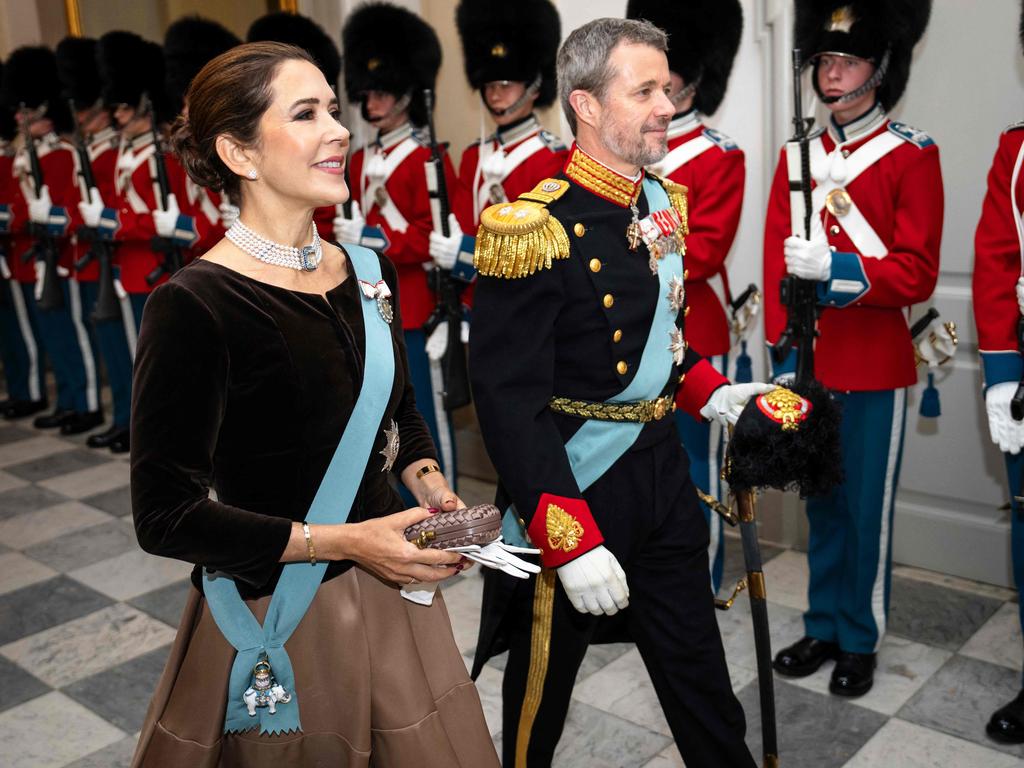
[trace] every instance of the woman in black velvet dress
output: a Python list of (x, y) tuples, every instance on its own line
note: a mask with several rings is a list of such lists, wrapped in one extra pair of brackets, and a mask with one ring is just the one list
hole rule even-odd
[[(461, 569), (458, 555), (411, 546), (401, 533), (436, 510), (462, 506), (436, 465), (435, 449), (413, 399), (395, 294), (391, 336), (396, 364), (394, 386), (346, 524), (309, 526), (317, 559), (330, 563), (313, 603), (286, 644), (302, 701), (300, 732), (260, 736), (258, 730), (223, 734), (228, 677), (235, 653), (214, 621), (202, 590), (203, 568), (231, 575), (248, 607), (262, 621), (284, 564), (310, 558), (302, 521), (346, 427), (362, 382), (366, 350), (360, 290), (344, 250), (324, 242), (319, 266), (311, 272), (260, 260), (250, 240), (225, 239), (151, 295), (142, 324), (135, 371), (131, 455), (133, 511), (139, 542), (146, 551), (195, 563), (192, 589), (171, 655), (149, 710), (133, 765), (202, 768), (213, 766), (497, 766), (478, 696), (455, 645), (441, 596), (429, 607), (402, 600), (397, 584), (440, 581)], [(286, 249), (311, 244), (313, 210), (348, 198), (343, 172), (350, 134), (339, 123), (336, 97), (306, 52), (274, 42), (239, 46), (214, 60), (195, 78), (188, 95), (188, 116), (179, 118), (173, 139), (179, 157), (195, 182), (232, 194), (241, 204), (240, 221), (249, 231)], [(388, 468), (398, 474), (422, 506), (406, 510), (388, 481)], [(382, 278), (394, 292), (398, 284), (393, 266), (381, 257)], [(400, 439), (395, 452), (393, 423)]]

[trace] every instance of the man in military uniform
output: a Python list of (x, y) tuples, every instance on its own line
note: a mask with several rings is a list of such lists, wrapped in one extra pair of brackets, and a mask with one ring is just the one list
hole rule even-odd
[[(369, 3), (361, 6), (350, 16), (342, 32), (345, 88), (350, 102), (359, 103), (362, 116), (378, 131), (375, 141), (353, 152), (348, 164), (352, 197), (352, 217), (339, 216), (334, 225), (338, 241), (359, 244), (382, 251), (396, 266), (399, 281), (398, 292), (412, 378), (417, 404), (427, 423), (438, 450), (441, 469), (453, 482), (456, 475), (454, 431), (442, 402), (442, 377), (439, 362), (428, 358), (423, 326), (438, 302), (427, 276), (436, 267), (429, 250), (429, 235), (439, 224), (434, 218), (425, 164), (431, 159), (431, 148), (424, 128), (428, 119), (423, 91), (434, 86), (441, 59), (440, 45), (434, 30), (414, 13), (387, 3)], [(447, 190), (455, 189), (455, 173), (447, 154), (443, 157)]]
[[(994, 159), (988, 174), (987, 191), (975, 237), (975, 261), (973, 275), (973, 307), (984, 379), (984, 394), (991, 439), (1004, 453), (1011, 504), (1011, 552), (1015, 583), (1019, 589), (1024, 588), (1024, 517), (1020, 499), (1024, 469), (1024, 422), (1013, 419), (1010, 403), (1024, 375), (1018, 329), (1024, 318), (1024, 177), (1020, 172), (1024, 159), (1024, 124), (1023, 120), (1006, 128), (1000, 136)], [(1018, 696), (993, 714), (986, 729), (991, 737), (1004, 743), (1024, 743), (1024, 689)], [(1024, 607), (1019, 605), (1021, 624), (1024, 628)]]
[[(902, 94), (908, 81), (913, 47), (923, 34), (931, 10), (928, 0), (902, 4), (803, 0), (797, 3), (795, 45), (809, 58), (814, 88), (832, 114), (828, 126), (810, 136), (810, 170), (813, 184), (810, 239), (804, 236), (804, 198), (800, 191), (800, 149), (794, 142), (783, 149), (770, 194), (764, 245), (766, 335), (770, 344), (778, 341), (786, 324), (786, 310), (780, 302), (780, 281), (786, 273), (815, 283), (820, 310), (814, 376), (843, 403), (842, 442), (845, 482), (830, 494), (808, 499), (809, 610), (804, 615), (805, 637), (776, 655), (775, 670), (796, 678), (814, 673), (826, 659), (836, 659), (829, 688), (836, 695), (859, 696), (871, 689), (877, 652), (885, 635), (890, 586), (892, 525), (905, 422), (906, 388), (916, 382), (915, 353), (907, 323), (907, 309), (930, 298), (937, 281), (943, 213), (943, 192), (938, 149), (927, 135), (886, 116)], [(777, 379), (793, 375), (796, 351), (773, 369)]]
[(677, 406), (693, 417), (732, 423), (750, 396), (773, 389), (765, 384), (733, 385), (686, 344), (683, 239), (687, 230), (687, 195), (680, 185), (645, 174), (643, 167), (664, 157), (672, 106), (666, 34), (646, 21), (601, 18), (571, 33), (557, 59), (560, 101), (576, 139), (563, 172), (514, 201), (485, 209), (476, 243), (477, 286), (470, 349), (471, 373), (484, 442), (500, 476), (499, 503), (508, 504), (503, 531), (507, 541), (529, 541), (541, 550), (542, 573), (517, 585), (502, 574), (488, 575), (475, 672), (495, 653), (510, 649), (504, 678), (503, 765), (550, 766), (563, 726), (577, 670), (591, 641), (633, 639), (642, 655), (681, 754), (690, 768), (755, 765), (744, 743), (745, 717), (731, 689), (708, 582), (708, 531), (671, 414)]
[(495, 4), (486, 0), (462, 0), (456, 11), (456, 21), (462, 45), (466, 75), (471, 87), (480, 92), (481, 104), (497, 127), (497, 132), (467, 147), (461, 157), (449, 237), (433, 231), (430, 236), (430, 252), (434, 261), (468, 283), (475, 276), (472, 260), (480, 212), (491, 204), (513, 200), (533, 188), (536, 183), (561, 171), (567, 150), (559, 139), (541, 128), (534, 110), (552, 105), (556, 95), (555, 58), (560, 40), (560, 16), (549, 0), (533, 0), (511, 4)]
[[(698, 322), (692, 324), (687, 339), (694, 350), (709, 360), (715, 368), (727, 376), (731, 343), (730, 326), (722, 301), (730, 295), (725, 261), (736, 234), (742, 208), (745, 177), (744, 153), (728, 136), (704, 125), (703, 118), (714, 114), (723, 99), (742, 31), (742, 10), (738, 0), (691, 0), (683, 3), (660, 0), (630, 0), (626, 16), (645, 19), (666, 31), (671, 42), (668, 55), (673, 87), (670, 97), (676, 110), (668, 129), (668, 154), (649, 169), (687, 188), (691, 224), (687, 242), (686, 262), (689, 275), (684, 285), (691, 314)], [(724, 432), (714, 423), (699, 422), (682, 413), (676, 413), (677, 426), (690, 461), (691, 476), (698, 488), (721, 500), (725, 497), (719, 478), (725, 440)], [(725, 546), (721, 518), (702, 502), (710, 533), (709, 553), (712, 589), (717, 594), (722, 579)], [(717, 276), (722, 282), (723, 297), (719, 297), (709, 281)]]
[(7, 103), (25, 106), (17, 112), (20, 124), (31, 139), (38, 164), (38, 180), (27, 146), (20, 147), (14, 166), (30, 221), (28, 233), (33, 255), (29, 260), (36, 276), (34, 307), (40, 335), (52, 365), (58, 393), (55, 411), (36, 418), (33, 423), (39, 429), (59, 429), (64, 434), (77, 434), (97, 427), (103, 420), (99, 397), (98, 365), (92, 337), (83, 318), (81, 284), (71, 276), (74, 270), (74, 248), (72, 237), (78, 222), (78, 195), (72, 146), (64, 138), (72, 129), (72, 116), (63, 95), (54, 52), (44, 47), (25, 47), (13, 52), (7, 64), (5, 86), (14, 90), (4, 95)]

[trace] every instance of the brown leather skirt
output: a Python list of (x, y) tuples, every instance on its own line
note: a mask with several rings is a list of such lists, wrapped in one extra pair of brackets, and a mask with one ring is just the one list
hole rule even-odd
[[(454, 641), (448, 615), (439, 590), (431, 607), (418, 606), (400, 597), (398, 589), (357, 568), (323, 584), (302, 621), (286, 645), (294, 669), (303, 732), (261, 737), (256, 729), (243, 733), (223, 734), (227, 681), (235, 652), (218, 629), (201, 593), (191, 591), (169, 658), (148, 711), (132, 764), (135, 768), (278, 768), (282, 765), (392, 768), (496, 768), (499, 764), (481, 708), (479, 697)], [(271, 599), (266, 597), (247, 603), (261, 622)]]

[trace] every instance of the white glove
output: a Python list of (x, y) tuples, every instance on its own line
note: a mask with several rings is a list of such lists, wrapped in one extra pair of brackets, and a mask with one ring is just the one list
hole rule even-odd
[(819, 216), (815, 215), (812, 219), (811, 228), (811, 236), (809, 240), (795, 235), (784, 239), (784, 253), (787, 272), (799, 278), (817, 281), (829, 280), (831, 273), (832, 254)]
[(449, 214), (448, 221), (450, 235), (446, 237), (437, 231), (431, 231), (429, 238), (429, 253), (435, 264), (442, 269), (451, 270), (455, 265), (463, 237), (463, 233), (454, 214)]
[(52, 203), (48, 187), (44, 183), (37, 198), (30, 199), (28, 207), (29, 217), (31, 221), (37, 224), (48, 224), (52, 207)]
[(1016, 292), (1019, 310), (1022, 315), (1024, 315), (1024, 275), (1018, 281), (1016, 285)]
[(716, 419), (724, 428), (735, 424), (750, 398), (775, 390), (776, 385), (759, 382), (753, 382), (744, 384), (733, 384), (721, 386), (712, 393), (704, 407), (700, 411), (701, 416), (710, 419)]
[(219, 206), (219, 210), (221, 217), (221, 223), (224, 228), (228, 229), (238, 220), (240, 213), (240, 209), (231, 203), (225, 198)]
[(524, 579), (528, 578), (530, 573), (537, 573), (541, 572), (541, 566), (518, 557), (516, 553), (523, 554), (540, 555), (540, 550), (532, 548), (521, 547), (505, 544), (500, 538), (482, 547), (478, 545), (471, 545), (463, 547), (451, 548), (446, 551), (462, 553), (465, 557), (486, 567), (498, 570), (515, 577)]
[(174, 193), (169, 193), (167, 201), (166, 210), (154, 210), (151, 214), (153, 218), (157, 234), (161, 237), (166, 238), (173, 238), (180, 214), (180, 209)]
[(574, 608), (581, 613), (613, 615), (628, 606), (629, 590), (625, 574), (614, 555), (601, 544), (577, 558), (559, 567), (557, 573), (568, 597)]
[(89, 201), (80, 201), (78, 204), (79, 211), (85, 225), (90, 228), (98, 228), (104, 205), (97, 188), (89, 187)]
[(427, 339), (425, 343), (425, 350), (429, 360), (434, 361), (438, 361), (442, 359), (447, 349), (448, 341), (448, 321), (446, 320), (439, 323)]
[(335, 236), (337, 241), (343, 243), (348, 243), (359, 244), (362, 238), (365, 221), (358, 202), (353, 201), (351, 210), (352, 218), (347, 218), (342, 215), (336, 216), (333, 221), (333, 225)]
[(781, 374), (772, 378), (772, 383), (782, 387), (790, 388), (795, 381), (795, 373), (790, 372)]
[(916, 346), (918, 354), (923, 361), (927, 363), (929, 368), (935, 368), (952, 358), (956, 351), (958, 340), (955, 334), (955, 326), (951, 323), (939, 323), (934, 330), (922, 335)]
[(1005, 453), (1018, 454), (1024, 446), (1024, 422), (1015, 421), (1012, 417), (1010, 411), (1010, 403), (1018, 385), (1018, 382), (1005, 382), (994, 385), (988, 389), (985, 400), (991, 438), (994, 443)]

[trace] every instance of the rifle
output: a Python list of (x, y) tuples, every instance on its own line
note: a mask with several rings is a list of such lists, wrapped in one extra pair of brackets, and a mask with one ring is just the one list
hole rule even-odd
[[(95, 259), (99, 259), (99, 275), (97, 299), (91, 314), (91, 319), (95, 322), (100, 322), (121, 319), (121, 310), (114, 283), (112, 259), (113, 255), (112, 243), (101, 238), (96, 228), (84, 225), (77, 230), (79, 239), (91, 243), (89, 249), (75, 264), (76, 270), (81, 270)], [(74, 123), (74, 145), (79, 161), (79, 174), (86, 190), (86, 199), (90, 202), (91, 189), (97, 188), (87, 144), (76, 116), (77, 112), (74, 99), (70, 98), (69, 105)]]
[[(785, 360), (795, 340), (797, 347), (797, 365), (795, 379), (797, 385), (805, 384), (814, 379), (814, 341), (817, 335), (816, 325), (819, 312), (815, 282), (787, 275), (780, 282), (780, 301), (787, 309), (787, 325), (771, 350), (774, 361), (779, 364)], [(801, 174), (800, 189), (804, 203), (804, 237), (810, 239), (811, 216), (817, 214), (813, 211), (810, 168), (809, 127), (812, 120), (803, 117), (801, 76), (802, 62), (799, 48), (792, 51), (794, 82), (794, 136), (792, 140), (799, 145)]]
[[(162, 256), (160, 263), (144, 278), (149, 286), (155, 285), (164, 274), (172, 275), (183, 266), (183, 256), (181, 247), (174, 242), (172, 238), (165, 238), (158, 235), (151, 240), (151, 248), (153, 252)], [(151, 129), (155, 152), (153, 157), (156, 174), (157, 203), (162, 211), (166, 211), (171, 192), (165, 159), (162, 149), (162, 141), (157, 129), (155, 113), (153, 114)], [(147, 93), (143, 93), (138, 110), (143, 115), (148, 113), (152, 114), (152, 105)]]
[[(443, 387), (442, 397), (445, 410), (450, 412), (471, 402), (471, 397), (466, 356), (461, 339), (462, 307), (460, 296), (462, 288), (451, 276), (450, 270), (443, 270), (435, 266), (430, 275), (431, 286), (437, 297), (437, 305), (422, 328), (428, 338), (442, 321), (447, 321), (448, 342), (441, 364)], [(450, 209), (445, 177), (443, 158), (436, 137), (433, 121), (433, 92), (429, 88), (424, 90), (427, 118), (427, 125), (431, 155), (428, 165), (433, 165), (434, 189), (430, 189), (431, 174), (428, 173), (428, 189), (432, 202), (437, 204), (438, 222), (442, 235), (449, 237), (448, 217)]]
[[(56, 310), (64, 307), (63, 291), (60, 284), (58, 270), (58, 250), (53, 238), (49, 233), (45, 224), (41, 225), (29, 222), (29, 232), (35, 239), (35, 245), (21, 257), (26, 264), (41, 254), (44, 267), (41, 289), (37, 303), (41, 310)], [(23, 117), (21, 125), (23, 139), (29, 159), (33, 187), (37, 198), (41, 193), (45, 182), (35, 143), (31, 133), (31, 126), (44, 110), (30, 111), (22, 103), (21, 110)]]

